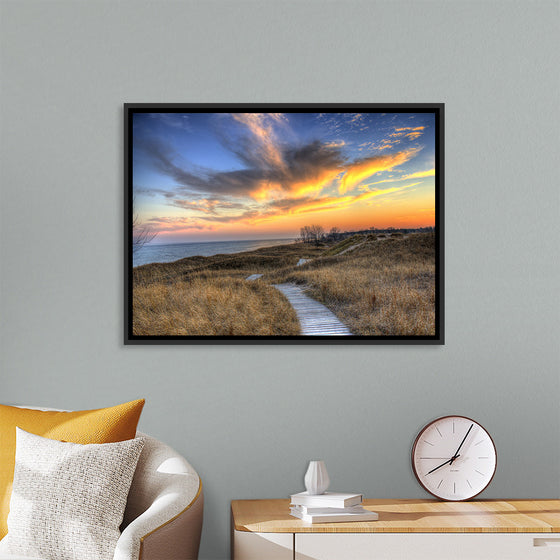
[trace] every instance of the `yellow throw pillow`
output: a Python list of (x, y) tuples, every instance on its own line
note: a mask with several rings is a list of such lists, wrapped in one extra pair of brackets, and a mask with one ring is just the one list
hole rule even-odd
[(118, 442), (134, 438), (140, 415), (145, 401), (141, 399), (116, 406), (101, 409), (71, 412), (43, 411), (0, 405), (0, 539), (7, 534), (7, 519), (14, 473), (16, 438), (16, 427), (37, 435), (47, 438), (81, 444), (104, 443)]

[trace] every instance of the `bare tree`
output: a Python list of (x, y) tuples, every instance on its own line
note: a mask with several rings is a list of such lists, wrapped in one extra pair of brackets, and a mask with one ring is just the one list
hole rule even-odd
[(315, 245), (319, 245), (319, 243), (325, 239), (325, 231), (323, 227), (316, 224), (311, 226), (303, 226), (299, 231), (299, 239), (305, 243), (315, 243)]
[(323, 227), (319, 225), (311, 225), (310, 228), (312, 241), (317, 245), (322, 241), (325, 235), (325, 232)]
[(331, 228), (329, 232), (329, 238), (330, 238), (335, 241), (339, 240), (341, 233), (341, 229), (335, 226)]
[(300, 229), (300, 235), (299, 239), (306, 243), (314, 243), (317, 245), (323, 240), (325, 236), (325, 232), (323, 227), (319, 225), (312, 225), (310, 226), (305, 226)]
[(309, 230), (309, 226), (303, 226), (305, 227), (300, 228), (300, 234), (299, 239), (304, 243), (308, 243), (310, 240), (309, 236), (310, 236)]
[(156, 237), (157, 233), (152, 231), (151, 227), (147, 225), (142, 224), (139, 219), (138, 214), (134, 214), (132, 222), (132, 249), (133, 255), (139, 250), (146, 244), (152, 241)]

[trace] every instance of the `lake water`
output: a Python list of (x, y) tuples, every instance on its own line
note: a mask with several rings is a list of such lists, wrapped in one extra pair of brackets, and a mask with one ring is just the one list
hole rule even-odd
[(250, 251), (265, 247), (288, 244), (294, 242), (293, 238), (288, 239), (258, 240), (230, 241), (194, 243), (159, 244), (145, 245), (133, 255), (133, 267), (156, 262), (163, 263), (175, 261), (186, 257), (199, 256), (210, 256), (218, 254), (229, 254)]

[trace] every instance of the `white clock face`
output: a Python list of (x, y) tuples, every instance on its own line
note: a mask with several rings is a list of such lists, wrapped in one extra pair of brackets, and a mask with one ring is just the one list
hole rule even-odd
[(412, 463), (414, 471), (421, 485), (430, 493), (445, 500), (457, 501), (469, 499), (483, 491), (490, 482), (496, 469), (496, 451), (492, 439), (483, 427), (473, 420), (460, 416), (442, 417), (429, 424), (418, 435), (412, 451)]

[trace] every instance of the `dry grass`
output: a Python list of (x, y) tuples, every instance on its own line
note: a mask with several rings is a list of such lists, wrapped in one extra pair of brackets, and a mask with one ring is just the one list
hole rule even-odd
[(199, 256), (186, 258), (170, 263), (156, 263), (140, 266), (133, 269), (133, 280), (135, 284), (139, 283), (143, 284), (147, 283), (165, 281), (175, 282), (179, 280), (187, 280), (195, 276), (204, 275), (208, 277), (217, 277), (225, 275), (242, 278), (254, 273), (264, 273), (268, 271), (294, 267), (301, 258), (313, 258), (322, 254), (324, 247), (319, 247), (303, 244), (292, 244), (259, 249), (255, 251), (230, 254), (225, 254), (208, 257)]
[(320, 254), (323, 249), (296, 244), (260, 249), (252, 252), (204, 257), (190, 257), (170, 263), (156, 263), (138, 267), (133, 270), (133, 334), (140, 336), (211, 336), (216, 335), (237, 336), (298, 335), (300, 328), (295, 312), (282, 294), (261, 281), (249, 282), (244, 280), (251, 274), (281, 269), (292, 269), (301, 257), (312, 257)]
[(361, 235), (354, 235), (349, 237), (342, 241), (337, 243), (322, 253), (322, 256), (334, 256), (338, 254), (363, 241), (365, 237)]
[(299, 335), (299, 324), (295, 313), (287, 301), (277, 290), (258, 281), (248, 282), (240, 279), (221, 277), (213, 279), (200, 276), (187, 281), (170, 282), (156, 282), (135, 286), (133, 296), (133, 331), (135, 335), (168, 335), (191, 336), (232, 335), (236, 336), (249, 335), (265, 336), (270, 335)]
[(347, 325), (354, 334), (383, 336), (392, 335), (402, 336), (435, 335), (435, 255), (433, 234), (415, 234), (403, 239), (387, 239), (381, 242), (368, 241), (354, 250), (339, 257), (325, 257), (293, 270), (267, 277), (270, 282), (293, 282), (307, 285), (311, 296), (327, 305)]
[[(295, 244), (261, 249), (246, 253), (186, 258), (173, 263), (145, 265), (134, 269), (133, 308), (133, 330), (135, 335), (257, 335), (299, 335), (299, 326), (295, 312), (283, 295), (270, 285), (275, 283), (290, 282), (306, 285), (310, 296), (325, 304), (357, 335), (400, 336), (435, 335), (435, 234), (422, 233), (376, 240), (375, 236), (356, 236), (329, 247)], [(263, 279), (253, 282), (244, 281), (246, 277), (256, 273), (264, 274)], [(296, 267), (299, 258), (312, 258), (306, 265)], [(352, 251), (339, 255), (341, 251), (355, 244), (361, 244)]]

